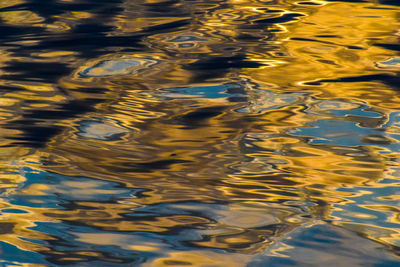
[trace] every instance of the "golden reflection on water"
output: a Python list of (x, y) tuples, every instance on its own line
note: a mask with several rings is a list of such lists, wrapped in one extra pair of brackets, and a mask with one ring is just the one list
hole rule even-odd
[[(84, 262), (99, 258), (111, 263), (123, 263), (126, 252), (117, 256), (107, 253), (107, 247), (148, 256), (142, 266), (243, 266), (272, 258), (291, 258), (299, 264), (362, 264), (364, 253), (372, 263), (398, 255), (399, 237), (399, 116), (400, 99), (396, 90), (398, 86), (374, 75), (398, 76), (398, 58), (395, 52), (377, 44), (398, 44), (398, 8), (369, 2), (361, 3), (318, 1), (246, 1), (178, 2), (172, 7), (187, 12), (192, 16), (152, 16), (149, 5), (162, 5), (164, 1), (126, 1), (120, 4), (121, 13), (101, 23), (113, 28), (106, 34), (116, 38), (142, 32), (141, 43), (148, 50), (131, 52), (117, 47), (107, 48), (101, 56), (90, 58), (63, 47), (61, 51), (45, 50), (17, 58), (4, 47), (0, 63), (4, 75), (16, 74), (18, 70), (7, 68), (11, 62), (62, 63), (73, 70), (57, 81), (0, 79), (1, 86), (19, 89), (5, 92), (0, 100), (2, 185), (0, 235), (2, 241), (27, 251), (39, 252), (57, 259), (57, 263)], [(49, 32), (68, 32), (96, 15), (81, 11), (65, 12), (47, 20), (29, 10), (0, 12), (2, 23), (9, 25), (35, 24)], [(14, 143), (24, 139), (24, 129), (8, 125), (13, 122), (24, 123), (24, 117), (39, 111), (49, 112), (36, 121), (42, 126), (59, 126), (63, 129), (38, 149)], [(319, 243), (307, 233), (321, 228), (338, 236), (339, 249), (330, 253), (318, 250)], [(59, 120), (52, 115), (62, 111), (60, 104), (69, 102), (93, 103), (93, 110)], [(163, 24), (190, 22), (172, 30), (156, 30)], [(227, 66), (223, 71), (205, 59), (216, 57)], [(19, 45), (28, 47), (40, 41), (28, 38)], [(23, 1), (5, 1), (0, 7), (18, 5)], [(340, 249), (349, 249), (359, 258), (342, 254)], [(300, 244), (293, 241), (303, 235), (310, 238)], [(360, 244), (357, 249), (348, 245), (354, 242)], [(74, 243), (77, 248), (65, 248)]]

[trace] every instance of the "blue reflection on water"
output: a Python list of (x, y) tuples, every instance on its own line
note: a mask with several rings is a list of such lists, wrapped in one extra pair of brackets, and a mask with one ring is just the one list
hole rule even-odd
[(263, 255), (259, 256), (247, 266), (252, 267), (277, 266), (384, 266), (386, 267), (399, 266), (399, 260), (391, 255), (386, 251), (383, 245), (364, 238), (348, 230), (328, 224), (322, 223), (306, 227), (302, 227), (294, 231), (275, 247), (276, 251), (272, 249), (268, 251)]
[(376, 129), (361, 128), (357, 126), (356, 122), (342, 120), (328, 119), (326, 120), (320, 120), (314, 123), (310, 123), (310, 128), (299, 128), (291, 132), (292, 135), (308, 137), (313, 137), (311, 144), (327, 144), (347, 146), (359, 146), (362, 142), (361, 140), (365, 135), (380, 134)]
[[(394, 207), (400, 206), (400, 200), (396, 197), (400, 195), (400, 184), (396, 181), (388, 179), (384, 179), (378, 183), (385, 185), (381, 187), (361, 186), (356, 186), (349, 188), (338, 188), (337, 191), (351, 193), (351, 195), (346, 197), (349, 201), (344, 205), (343, 204), (344, 209), (337, 209), (333, 210), (332, 215), (334, 217), (341, 218), (342, 221), (349, 222), (353, 222), (368, 225), (373, 225), (374, 227), (393, 228), (395, 229), (400, 228), (400, 224), (394, 218), (398, 212)], [(367, 214), (368, 216), (359, 217), (358, 214)]]
[(175, 88), (167, 88), (161, 90), (161, 95), (168, 98), (205, 98), (212, 99), (234, 97), (245, 97), (246, 95), (244, 89), (240, 85), (233, 83), (216, 85), (206, 86), (198, 86)]
[(19, 249), (18, 247), (2, 241), (0, 241), (0, 265), (3, 266), (20, 266), (20, 264), (25, 263), (43, 264), (50, 265), (48, 264), (50, 263), (45, 260), (45, 256), (34, 252)]
[(398, 151), (400, 148), (399, 139), (400, 141), (400, 134), (386, 131), (387, 127), (393, 126), (397, 126), (399, 119), (399, 115), (397, 111), (389, 114), (388, 118), (377, 112), (369, 110), (367, 106), (356, 103), (349, 103), (349, 105), (358, 106), (357, 108), (341, 109), (334, 106), (323, 110), (310, 110), (309, 113), (314, 115), (323, 116), (325, 112), (329, 112), (329, 116), (335, 118), (320, 119), (308, 124), (308, 127), (300, 127), (292, 130), (288, 133), (294, 136), (299, 136), (311, 138), (309, 143), (314, 145), (323, 144), (347, 146), (353, 147), (363, 145), (369, 145), (380, 146), (388, 148), (392, 151)]
[[(11, 204), (22, 206), (40, 208), (61, 208), (60, 204), (75, 200), (94, 201), (110, 201), (134, 195), (141, 190), (123, 188), (119, 183), (88, 178), (86, 177), (77, 177), (61, 175), (55, 173), (51, 173), (43, 171), (38, 171), (28, 168), (23, 168), (22, 172), (26, 178), (26, 180), (16, 193), (8, 196), (8, 199)], [(42, 189), (43, 195), (36, 191), (33, 195), (28, 189), (36, 184), (41, 185), (48, 185), (47, 189)]]

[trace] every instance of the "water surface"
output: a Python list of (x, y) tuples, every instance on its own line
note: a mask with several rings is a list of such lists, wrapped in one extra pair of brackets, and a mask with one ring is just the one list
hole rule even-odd
[(1, 57), (0, 62), (0, 158), (1, 174), (0, 207), (0, 265), (5, 266), (395, 266), (400, 265), (400, 107), (399, 2), (392, 0), (315, 1), (283, 0), (166, 0), (2, 0), (0, 4)]

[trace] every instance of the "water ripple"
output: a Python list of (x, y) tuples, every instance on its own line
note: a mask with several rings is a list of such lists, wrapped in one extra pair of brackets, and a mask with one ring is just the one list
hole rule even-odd
[(1, 57), (0, 62), (0, 166), (1, 170), (0, 207), (0, 266), (95, 266), (291, 266), (295, 265), (316, 266), (397, 266), (399, 262), (399, 155), (400, 127), (398, 2), (393, 0), (363, 1), (234, 0), (188, 1), (151, 0), (141, 1), (47, 0), (10, 0), (0, 2)]

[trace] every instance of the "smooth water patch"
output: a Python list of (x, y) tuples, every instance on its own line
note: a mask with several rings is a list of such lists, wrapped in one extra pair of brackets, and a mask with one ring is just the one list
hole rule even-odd
[(60, 205), (69, 201), (77, 200), (96, 201), (109, 201), (116, 198), (122, 198), (134, 194), (135, 190), (121, 188), (119, 184), (115, 183), (82, 177), (75, 177), (60, 175), (43, 171), (34, 170), (29, 168), (25, 168), (21, 170), (26, 178), (26, 182), (21, 185), (16, 192), (8, 196), (10, 203), (19, 207), (35, 207), (58, 208), (62, 207)]
[(106, 122), (93, 120), (94, 121), (82, 121), (80, 124), (79, 129), (80, 131), (76, 134), (79, 136), (87, 138), (91, 138), (101, 140), (115, 140), (120, 138), (120, 137), (128, 132), (129, 131), (123, 128), (114, 125), (110, 122)]
[(400, 67), (400, 57), (394, 57), (384, 61), (378, 62), (376, 64), (378, 68), (389, 69), (393, 69), (398, 70)]
[(384, 245), (369, 240), (365, 240), (355, 233), (349, 230), (329, 224), (321, 224), (323, 223), (297, 229), (288, 237), (283, 239), (266, 253), (258, 257), (246, 266), (251, 267), (276, 266), (291, 266), (295, 265), (314, 266), (335, 266), (339, 265), (350, 266), (384, 266), (393, 267), (398, 266), (398, 259), (386, 251)]
[(108, 59), (101, 60), (97, 62), (90, 64), (91, 66), (85, 68), (79, 72), (79, 75), (83, 77), (104, 77), (118, 75), (126, 75), (133, 74), (137, 73), (154, 65), (158, 63), (158, 61), (153, 59), (136, 57), (134, 56), (122, 56), (118, 57), (115, 57)]
[(160, 90), (162, 96), (172, 99), (181, 99), (200, 98), (211, 99), (226, 98), (232, 102), (242, 102), (247, 100), (246, 94), (246, 90), (239, 84), (232, 83), (230, 84), (215, 85), (203, 86), (183, 87), (179, 88), (168, 88)]

